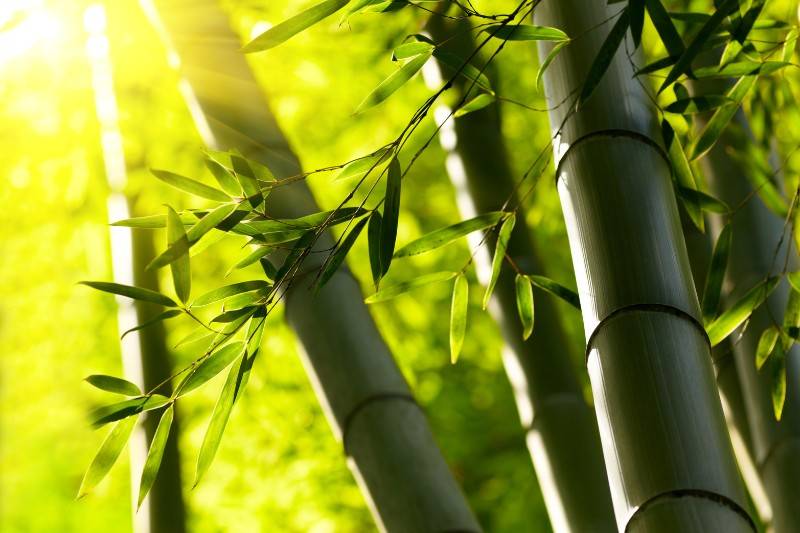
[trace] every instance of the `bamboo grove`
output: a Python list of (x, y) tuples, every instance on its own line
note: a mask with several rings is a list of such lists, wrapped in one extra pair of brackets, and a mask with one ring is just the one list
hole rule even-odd
[[(380, 529), (391, 531), (481, 531), (423, 416), (367, 308), (430, 284), (450, 285), (449, 359), (455, 365), (469, 336), (472, 292), (500, 323), (511, 353), (504, 360), (552, 526), (557, 531), (757, 531), (764, 523), (781, 533), (800, 529), (796, 484), (800, 470), (800, 282), (796, 256), (800, 241), (798, 178), (782, 171), (795, 152), (779, 144), (774, 128), (776, 114), (797, 115), (798, 90), (783, 78), (796, 64), (797, 22), (771, 10), (766, 0), (679, 3), (656, 0), (522, 0), (507, 14), (481, 10), (461, 1), (325, 0), (302, 10), (239, 47), (222, 10), (211, 0), (186, 4), (159, 0), (143, 5), (180, 62), (197, 105), (198, 129), (207, 128), (206, 176), (185, 176), (167, 169), (152, 169), (153, 177), (196, 199), (195, 207), (114, 221), (136, 233), (164, 227), (167, 240), (145, 271), (170, 270), (173, 288), (159, 291), (152, 282), (135, 286), (92, 280), (83, 284), (159, 308), (134, 329), (145, 331), (181, 315), (198, 324), (184, 343), (202, 347), (191, 364), (145, 389), (123, 378), (96, 374), (86, 379), (95, 387), (121, 396), (92, 413), (95, 427), (110, 427), (80, 486), (79, 495), (90, 493), (118, 460), (140, 414), (157, 419), (140, 479), (139, 504), (154, 484), (171, 431), (175, 404), (222, 372), (227, 376), (202, 441), (193, 483), (201, 483), (222, 443), (227, 421), (247, 385), (264, 336), (267, 317), (281, 304), (303, 348), (305, 366)], [(386, 53), (395, 70), (363, 98), (354, 115), (391, 104), (397, 91), (423, 73), (430, 94), (392, 141), (352, 160), (304, 172), (246, 64), (323, 20), (393, 17), (400, 10), (416, 10), (419, 22)], [(500, 105), (526, 105), (504, 96), (493, 61), (526, 41), (535, 41), (540, 55), (535, 79), (546, 95), (551, 128), (547, 145), (526, 147), (527, 171), (513, 176), (500, 126)], [(398, 238), (398, 221), (409, 170), (439, 137), (464, 219), (403, 243)], [(578, 288), (566, 287), (546, 275), (524, 208), (553, 166)], [(229, 258), (229, 273), (257, 265), (260, 275), (197, 295), (192, 292), (192, 251), (222, 233), (243, 245), (242, 257)], [(583, 397), (554, 300), (580, 309), (586, 338), (585, 359), (595, 408)], [(471, 256), (447, 269), (403, 278), (404, 265), (468, 237)], [(335, 209), (321, 211), (305, 181), (319, 174), (354, 184)], [(359, 239), (367, 244), (373, 292), (363, 295), (346, 265), (348, 254)], [(226, 102), (212, 96), (207, 87), (225, 87)], [(422, 125), (433, 116), (436, 124), (431, 136)], [(730, 439), (735, 429), (744, 446)], [(740, 465), (753, 463), (751, 476)]]

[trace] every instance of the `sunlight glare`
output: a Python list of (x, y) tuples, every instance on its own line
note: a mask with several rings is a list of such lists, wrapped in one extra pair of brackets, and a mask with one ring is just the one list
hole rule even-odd
[(62, 23), (53, 13), (46, 9), (44, 0), (5, 0), (0, 6), (0, 67), (30, 51), (39, 43), (51, 44), (59, 39), (63, 31)]

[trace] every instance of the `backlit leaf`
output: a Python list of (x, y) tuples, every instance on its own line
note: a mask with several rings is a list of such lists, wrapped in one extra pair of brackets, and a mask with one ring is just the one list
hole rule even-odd
[(711, 345), (714, 346), (723, 340), (735, 330), (750, 316), (753, 311), (763, 303), (776, 286), (780, 278), (773, 277), (759, 283), (749, 291), (737, 302), (728, 310), (723, 313), (706, 327)]
[(205, 306), (224, 299), (237, 294), (255, 290), (268, 288), (269, 284), (263, 280), (250, 280), (236, 283), (217, 288), (205, 293), (197, 298), (192, 303), (192, 307), (198, 307)]
[(498, 39), (516, 41), (562, 41), (570, 39), (565, 32), (559, 29), (551, 27), (528, 25), (524, 24), (512, 25), (494, 24), (485, 27), (482, 31)]
[(404, 62), (401, 67), (394, 72), (376, 87), (359, 105), (355, 112), (357, 114), (382, 102), (413, 77), (422, 67), (429, 58), (431, 54), (421, 54)]
[(344, 261), (346, 257), (368, 220), (367, 218), (364, 218), (356, 224), (336, 249), (332, 257), (328, 260), (321, 273), (317, 284), (317, 288), (323, 287), (339, 268)]
[(388, 272), (392, 259), (396, 240), (400, 203), (402, 175), (400, 164), (396, 156), (389, 165), (387, 176), (387, 181), (381, 226), (380, 245), (380, 262), (383, 275)]
[[(786, 331), (793, 331), (800, 328), (800, 292), (793, 289), (790, 292), (784, 313), (783, 322), (783, 329)], [(783, 352), (788, 352), (788, 351), (794, 343), (794, 339), (788, 335), (781, 336)]]
[(231, 343), (212, 353), (192, 370), (177, 388), (175, 395), (180, 396), (184, 395), (199, 387), (214, 377), (234, 361), (241, 354), (245, 347), (244, 343), (240, 341), (236, 341)]
[(689, 151), (689, 159), (693, 160), (698, 158), (707, 152), (717, 141), (725, 128), (736, 113), (743, 99), (755, 83), (757, 76), (745, 76), (738, 81), (730, 90), (727, 95), (733, 103), (717, 109)]
[(481, 214), (470, 219), (442, 228), (433, 231), (413, 241), (399, 249), (394, 255), (397, 257), (403, 257), (420, 254), (446, 245), (473, 232), (492, 227), (498, 223), (506, 213), (499, 211)]
[(567, 46), (571, 41), (563, 41), (565, 42), (560, 42), (554, 45), (537, 70), (536, 80), (535, 84), (537, 88), (541, 87), (541, 83), (543, 78), (544, 73), (563, 48)]
[(139, 491), (137, 508), (140, 507), (143, 501), (153, 484), (158, 473), (169, 434), (173, 419), (174, 411), (174, 406), (170, 405), (162, 415), (150, 445), (144, 467), (142, 472)]
[(433, 56), (437, 60), (442, 71), (447, 77), (461, 76), (475, 85), (489, 93), (494, 94), (490, 81), (483, 72), (459, 56), (450, 52), (438, 48), (433, 51)]
[(720, 200), (708, 194), (698, 190), (679, 186), (677, 189), (678, 194), (684, 199), (694, 203), (703, 210), (706, 211), (719, 214), (728, 214), (730, 211), (730, 207)]
[(516, 289), (516, 300), (518, 313), (523, 327), (523, 339), (528, 339), (533, 330), (534, 318), (534, 305), (531, 281), (524, 275), (517, 274), (515, 279)]
[(715, 244), (707, 276), (705, 282), (702, 299), (702, 314), (704, 322), (708, 323), (715, 318), (718, 312), (723, 282), (725, 277), (731, 247), (732, 237), (731, 224), (726, 224), (720, 233)]
[(221, 191), (205, 184), (187, 177), (165, 170), (151, 169), (152, 174), (159, 179), (171, 186), (194, 195), (219, 202), (226, 202), (230, 201), (230, 197)]
[(727, 105), (735, 103), (727, 97), (720, 95), (706, 95), (704, 96), (696, 96), (678, 100), (666, 106), (664, 110), (671, 113), (684, 114), (691, 114), (705, 112)]
[(499, 232), (493, 258), (491, 276), (486, 288), (483, 300), (483, 309), (487, 308), (491, 295), (498, 279), (505, 257), (507, 246), (515, 225), (516, 216), (513, 212), (503, 223)]
[(93, 427), (99, 427), (108, 423), (127, 418), (139, 413), (159, 408), (168, 403), (169, 399), (165, 396), (158, 394), (154, 394), (147, 396), (141, 396), (112, 404), (103, 406), (93, 410), (90, 416)]
[[(170, 263), (171, 272), (173, 279), (174, 288), (178, 297), (182, 302), (186, 303), (189, 297), (191, 289), (191, 279), (190, 258), (188, 252)], [(186, 240), (187, 236), (183, 225), (178, 215), (175, 210), (168, 206), (167, 209), (167, 245), (171, 246), (181, 240)]]
[(383, 273), (381, 265), (381, 251), (380, 244), (382, 220), (381, 213), (374, 210), (369, 219), (368, 230), (368, 248), (371, 272), (374, 285), (377, 288)]
[[(679, 188), (690, 190), (696, 190), (697, 185), (690, 165), (679, 139), (668, 120), (664, 119), (662, 122), (662, 136), (666, 147), (673, 172), (675, 181)], [(683, 201), (686, 211), (693, 223), (701, 232), (704, 231), (704, 219), (698, 198), (686, 196), (679, 196)]]
[(463, 273), (459, 273), (456, 277), (453, 290), (451, 305), (450, 328), (450, 347), (451, 363), (455, 364), (461, 351), (466, 330), (468, 305), (468, 284), (466, 277)]
[(177, 307), (178, 304), (166, 296), (152, 290), (109, 282), (81, 281), (81, 284), (106, 292), (123, 296), (138, 300), (150, 302), (170, 307)]
[(208, 157), (205, 161), (206, 166), (219, 184), (225, 192), (233, 197), (238, 197), (243, 193), (238, 182), (228, 169), (218, 162), (210, 157)]
[(420, 276), (407, 281), (398, 283), (381, 288), (380, 290), (366, 298), (365, 303), (370, 304), (385, 301), (407, 292), (426, 285), (451, 279), (458, 274), (454, 272), (437, 272)]
[(336, 181), (349, 178), (362, 176), (383, 166), (384, 163), (388, 162), (394, 151), (384, 148), (372, 154), (355, 160), (347, 164), (335, 178)]
[(128, 334), (148, 327), (156, 323), (181, 315), (183, 311), (176, 309), (171, 309), (163, 312), (146, 321), (145, 322), (127, 330), (121, 335), (120, 340), (124, 339)]
[(121, 394), (128, 396), (137, 396), (142, 394), (138, 386), (131, 382), (121, 378), (105, 375), (91, 375), (84, 379), (95, 387), (105, 391)]
[(459, 108), (454, 113), (454, 117), (457, 118), (477, 110), (482, 109), (493, 103), (495, 99), (494, 95), (487, 93), (481, 93)]
[(350, 0), (325, 0), (270, 28), (252, 40), (242, 48), (242, 52), (249, 53), (262, 51), (270, 49), (286, 41), (292, 37), (338, 11), (348, 4)]
[(118, 458), (128, 440), (135, 425), (136, 421), (135, 416), (121, 421), (114, 426), (105, 439), (86, 472), (81, 483), (78, 493), (78, 498), (83, 497), (96, 487), (105, 477), (112, 467)]
[(536, 275), (529, 275), (528, 278), (534, 286), (547, 292), (561, 299), (578, 310), (581, 308), (579, 296), (575, 292), (564, 286), (544, 276)]
[(760, 370), (772, 353), (774, 349), (780, 333), (778, 329), (773, 326), (764, 330), (759, 339), (757, 347), (755, 360), (756, 368)]
[(771, 395), (774, 413), (777, 422), (781, 420), (786, 396), (786, 363), (785, 356), (781, 356), (780, 360), (775, 364), (772, 379), (772, 384)]

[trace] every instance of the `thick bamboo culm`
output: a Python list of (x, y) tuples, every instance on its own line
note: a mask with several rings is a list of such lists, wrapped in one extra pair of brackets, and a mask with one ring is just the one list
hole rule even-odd
[[(304, 277), (286, 293), (286, 315), (303, 348), (304, 362), (336, 437), (342, 440), (350, 465), (380, 529), (393, 532), (475, 532), (481, 530), (435, 442), (421, 408), (417, 404), (365, 305), (359, 286), (347, 269), (343, 267), (316, 296), (309, 288), (313, 274)], [(301, 173), (300, 165), (271, 114), (265, 98), (240, 50), (240, 40), (229, 28), (226, 15), (213, 0), (194, 2), (159, 0), (155, 5), (181, 62), (183, 74), (193, 90), (202, 117), (219, 149), (237, 149), (246, 156), (267, 165), (279, 179)], [(305, 182), (275, 189), (267, 202), (272, 217), (299, 217), (319, 210)], [(302, 266), (309, 273), (325, 257), (322, 253)], [(318, 246), (330, 247), (332, 238), (326, 234)]]
[[(783, 316), (789, 291), (788, 283), (784, 280), (768, 299), (767, 304), (752, 315), (746, 328), (734, 344), (732, 350), (743, 394), (744, 405), (750, 429), (749, 437), (754, 460), (772, 508), (772, 526), (776, 533), (800, 531), (800, 512), (797, 485), (800, 474), (800, 393), (796, 384), (800, 383), (800, 349), (795, 344), (786, 354), (787, 394), (781, 422), (776, 421), (771, 402), (771, 367), (778, 359), (776, 353), (760, 372), (755, 367), (756, 346), (762, 332)], [(739, 206), (732, 219), (732, 245), (727, 274), (727, 285), (734, 289), (724, 297), (729, 306), (767, 275), (780, 273), (784, 265), (783, 259), (790, 237), (784, 239), (781, 253), (774, 256), (784, 230), (783, 220), (768, 209), (754, 192), (743, 168), (728, 155), (727, 150), (756, 140), (750, 138), (745, 116), (740, 112), (719, 141), (701, 161), (712, 191), (730, 206)], [(793, 252), (790, 265), (797, 265)], [(719, 231), (720, 220), (714, 220)], [(782, 350), (779, 342), (775, 352)]]
[[(549, 295), (538, 293), (536, 299), (536, 325), (533, 335), (527, 340), (523, 340), (521, 324), (517, 316), (514, 271), (506, 265), (501, 271), (489, 308), (501, 327), (506, 344), (504, 362), (514, 391), (520, 417), (553, 530), (557, 532), (614, 531), (615, 523), (597, 425), (593, 411), (585, 400), (571, 361), (570, 343), (563, 330), (555, 304)], [(458, 203), (464, 217), (502, 209), (506, 200), (512, 197), (511, 205), (516, 205), (515, 184), (501, 132), (499, 107), (494, 105), (442, 123), (441, 143), (447, 154), (448, 173), (457, 191)], [(476, 46), (467, 20), (454, 21), (433, 15), (426, 28), (436, 42), (446, 43), (444, 48), (462, 58), (470, 57)], [(520, 212), (506, 252), (523, 272), (541, 274), (542, 267), (529, 229)], [(461, 98), (469, 88), (469, 81), (462, 77), (454, 79), (454, 89)], [(488, 269), (489, 256), (485, 249), (476, 258), (479, 274)], [(436, 111), (437, 119), (443, 119), (450, 113), (441, 106)], [(494, 253), (494, 242), (490, 237), (488, 253)], [(436, 78), (426, 71), (426, 79)]]
[[(659, 143), (658, 127), (648, 95), (636, 79), (624, 43), (589, 100), (572, 115), (571, 96), (582, 84), (621, 7), (591, 0), (544, 0), (535, 10), (536, 24), (559, 27), (575, 38), (546, 71), (545, 82), (557, 168), (556, 176), (576, 273), (587, 340), (587, 361), (619, 531), (638, 532), (742, 532), (755, 530), (717, 394), (707, 338), (701, 320), (670, 177), (670, 166)], [(552, 46), (540, 46), (540, 58), (544, 58)]]

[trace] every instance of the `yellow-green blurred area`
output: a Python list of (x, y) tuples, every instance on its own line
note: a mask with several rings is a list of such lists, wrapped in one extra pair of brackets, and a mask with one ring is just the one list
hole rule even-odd
[[(96, 110), (85, 15), (94, 0), (3, 0), (0, 4), (0, 368), (0, 532), (123, 532), (133, 530), (130, 464), (125, 452), (106, 480), (89, 497), (75, 499), (84, 472), (108, 429), (92, 430), (87, 413), (110, 398), (82, 381), (90, 373), (122, 375), (116, 299), (77, 284), (80, 280), (112, 280), (103, 142)], [(243, 399), (236, 405), (212, 468), (197, 488), (190, 487), (204, 431), (224, 378), (220, 377), (177, 403), (182, 426), (179, 440), (189, 529), (194, 532), (241, 531), (353, 532), (374, 530), (373, 521), (301, 365), (294, 336), (284, 324), (280, 306), (268, 320), (260, 355)], [(549, 532), (550, 528), (501, 358), (502, 340), (497, 326), (480, 307), (480, 291), (472, 291), (466, 344), (458, 364), (450, 365), (448, 348), (449, 286), (433, 285), (369, 308), (427, 417), (446, 460), (487, 532)], [(405, 9), (393, 15), (362, 15), (340, 24), (336, 15), (275, 49), (248, 58), (282, 128), (307, 171), (341, 163), (370, 152), (395, 138), (431, 91), (417, 77), (381, 106), (359, 115), (352, 114), (365, 95), (395, 69), (390, 51), (424, 24), (425, 12)], [(108, 0), (103, 5), (128, 182), (125, 189), (138, 215), (164, 213), (163, 203), (182, 209), (204, 205), (152, 178), (149, 168), (163, 168), (210, 182), (203, 164), (203, 144), (180, 90), (180, 78), (161, 39), (136, 0)], [(405, 179), (397, 244), (459, 220), (454, 191), (445, 171), (443, 152), (435, 138)], [(570, 287), (575, 284), (551, 168), (526, 200), (525, 217), (535, 232), (549, 276)], [(551, 139), (546, 114), (503, 102), (503, 126), (516, 176), (520, 176)], [(537, 55), (532, 43), (511, 43), (497, 59), (500, 95), (537, 108), (545, 105), (535, 82)], [(256, 266), (223, 279), (230, 266), (248, 253), (241, 238), (227, 237), (191, 258), (195, 295), (222, 284), (259, 276)], [(223, 5), (242, 41), (311, 4), (307, 0), (227, 0)], [(464, 242), (395, 265), (388, 281), (461, 267), (471, 253)], [(315, 174), (308, 181), (323, 208), (332, 210), (353, 187), (352, 180), (334, 181), (335, 172)], [(580, 369), (583, 341), (579, 312), (558, 304), (572, 344), (563, 348)], [(367, 294), (372, 290), (366, 242), (357, 242), (348, 263)], [(405, 161), (436, 132), (429, 116), (401, 156)], [(196, 327), (192, 321), (182, 317), (166, 323), (171, 347)], [(190, 346), (172, 350), (172, 366), (181, 368), (199, 356)], [(794, 0), (776, 0), (768, 5), (775, 18), (791, 17)], [(513, 2), (475, 2), (477, 8), (506, 13)], [(163, 230), (150, 230), (159, 250), (167, 244)], [(169, 269), (161, 269), (163, 291), (172, 294)], [(796, 109), (778, 120), (796, 120)], [(780, 142), (796, 142), (796, 130)]]

